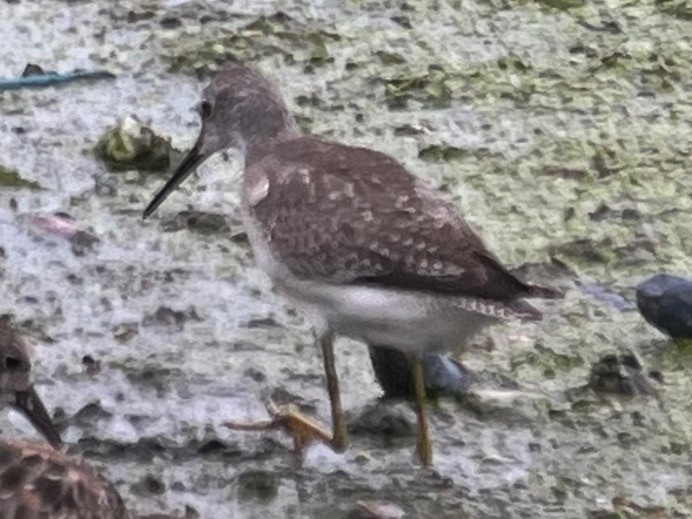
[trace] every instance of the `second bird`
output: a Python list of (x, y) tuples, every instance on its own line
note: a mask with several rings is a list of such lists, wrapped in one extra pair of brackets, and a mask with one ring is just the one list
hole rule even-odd
[[(347, 435), (334, 360), (333, 343), (335, 335), (347, 336), (372, 344), (387, 344), (407, 354), (413, 366), (419, 433), (417, 451), (423, 465), (432, 463), (432, 451), (424, 406), (425, 392), (421, 355), (463, 346), (473, 335), (488, 324), (508, 318), (540, 319), (540, 312), (524, 301), (522, 297), (552, 297), (556, 292), (525, 283), (510, 273), (488, 249), (449, 202), (387, 154), (301, 134), (277, 87), (257, 71), (242, 65), (233, 65), (220, 72), (205, 90), (199, 107), (203, 126), (195, 145), (143, 214), (148, 217), (182, 181), (212, 154), (232, 147), (243, 152), (245, 161), (242, 194), (243, 219), (257, 263), (270, 276), (276, 287), (302, 309), (314, 324), (323, 357), (332, 411), (332, 436), (327, 440), (337, 452), (346, 448)], [(283, 426), (303, 432), (307, 422), (294, 413), (279, 418)], [(316, 428), (315, 437), (324, 439), (324, 434)]]

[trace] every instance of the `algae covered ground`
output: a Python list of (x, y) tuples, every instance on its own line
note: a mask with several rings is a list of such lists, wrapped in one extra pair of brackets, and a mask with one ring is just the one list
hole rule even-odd
[[(660, 271), (692, 276), (692, 10), (680, 0), (357, 1), (35, 1), (0, 3), (0, 77), (18, 76), (28, 62), (56, 71), (108, 69), (117, 79), (0, 94), (0, 313), (10, 313), (33, 340), (37, 388), (55, 414), (73, 451), (101, 466), (137, 512), (199, 513), (202, 518), (348, 517), (358, 500), (392, 502), (412, 518), (471, 517), (689, 517), (692, 513), (692, 348), (668, 340), (644, 322), (633, 305), (635, 284)], [(132, 113), (180, 151), (192, 145), (199, 125), (194, 108), (203, 82), (229, 58), (250, 62), (277, 80), (304, 131), (390, 153), (453, 200), (501, 259), (531, 280), (560, 287), (566, 298), (541, 305), (547, 317), (540, 324), (496, 326), (457, 356), (481, 378), (468, 399), (439, 401), (430, 409), (437, 456), (433, 471), (413, 467), (412, 410), (403, 403), (381, 403), (364, 345), (343, 340), (336, 346), (344, 400), (355, 433), (344, 457), (314, 448), (302, 469), (295, 468), (287, 440), (279, 434), (242, 434), (224, 429), (223, 420), (263, 417), (262, 395), (268, 390), (326, 420), (329, 412), (320, 359), (305, 321), (278, 296), (252, 262), (238, 214), (239, 158), (230, 153), (212, 160), (147, 222), (140, 213), (167, 176), (150, 168), (117, 171), (98, 160), (93, 148), (114, 123)], [(607, 354), (636, 355), (646, 372), (660, 372), (657, 394), (629, 396), (593, 392), (593, 366)], [(20, 416), (6, 411), (0, 421), (3, 436), (34, 434)], [(68, 239), (44, 222), (57, 213), (81, 232)]]

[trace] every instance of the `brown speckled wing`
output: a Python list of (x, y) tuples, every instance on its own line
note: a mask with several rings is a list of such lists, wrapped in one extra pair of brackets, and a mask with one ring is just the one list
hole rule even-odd
[(0, 441), (0, 516), (4, 519), (132, 519), (116, 489), (90, 466), (73, 460), (43, 444), (26, 441)]
[(246, 189), (253, 214), (270, 240), (271, 251), (283, 261), (294, 275), (304, 278), (318, 278), (335, 284), (376, 283), (399, 288), (461, 295), (505, 301), (530, 292), (531, 288), (508, 272), (490, 252), (453, 207), (391, 157), (368, 149), (347, 146), (310, 137), (276, 143), (261, 155), (247, 156)]

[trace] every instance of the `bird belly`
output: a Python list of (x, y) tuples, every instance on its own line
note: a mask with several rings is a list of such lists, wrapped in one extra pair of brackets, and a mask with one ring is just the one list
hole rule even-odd
[(386, 344), (407, 353), (421, 353), (446, 350), (461, 347), (477, 332), (495, 319), (483, 314), (466, 310), (454, 296), (436, 295), (372, 285), (348, 285), (296, 278), (272, 252), (268, 238), (253, 217), (249, 208), (243, 207), (243, 218), (246, 231), (258, 266), (269, 275), (276, 288), (297, 305), (312, 322), (318, 332), (329, 330), (337, 334), (373, 344)]
[(462, 347), (476, 332), (495, 320), (487, 316), (467, 311), (454, 304), (454, 298), (365, 285), (339, 285), (309, 281), (299, 281), (282, 286), (285, 293), (310, 315), (318, 327), (324, 323), (336, 334), (363, 341), (369, 344), (386, 344), (407, 353), (425, 353)]

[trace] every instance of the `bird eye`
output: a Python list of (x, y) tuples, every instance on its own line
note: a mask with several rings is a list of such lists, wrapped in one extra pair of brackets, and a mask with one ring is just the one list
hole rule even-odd
[(212, 106), (210, 105), (212, 104), (207, 101), (203, 101), (200, 105), (199, 110), (200, 114), (203, 119), (207, 119), (211, 116), (212, 110)]

